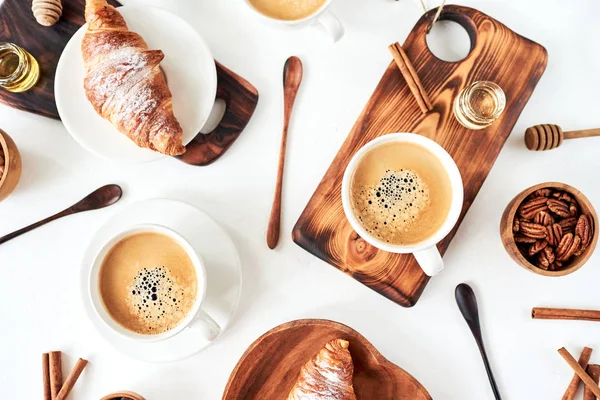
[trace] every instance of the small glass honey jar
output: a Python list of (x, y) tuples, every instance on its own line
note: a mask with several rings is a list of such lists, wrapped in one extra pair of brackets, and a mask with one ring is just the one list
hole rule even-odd
[(39, 66), (36, 60), (32, 55), (22, 48), (11, 43), (4, 42), (0, 42), (0, 87), (12, 92), (23, 92), (28, 90), (36, 84), (39, 78)]
[(454, 114), (459, 123), (469, 129), (476, 130), (487, 128), (498, 119), (505, 109), (506, 104), (506, 100), (504, 92), (497, 84), (487, 81), (478, 81), (463, 89), (456, 98), (454, 104)]

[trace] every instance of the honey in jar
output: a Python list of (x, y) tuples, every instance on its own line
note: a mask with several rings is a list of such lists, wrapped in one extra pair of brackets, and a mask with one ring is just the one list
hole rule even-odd
[(0, 42), (0, 87), (12, 92), (23, 92), (28, 90), (36, 84), (39, 78), (39, 66), (35, 58), (29, 52), (18, 46), (10, 43)]

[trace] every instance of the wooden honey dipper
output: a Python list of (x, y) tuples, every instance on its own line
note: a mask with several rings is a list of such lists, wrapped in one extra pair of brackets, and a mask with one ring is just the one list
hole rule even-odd
[(528, 128), (525, 133), (525, 143), (528, 149), (537, 151), (553, 149), (561, 145), (564, 139), (570, 139), (587, 137), (600, 136), (600, 129), (593, 129), (573, 131), (564, 132), (558, 125), (548, 124), (541, 124)]

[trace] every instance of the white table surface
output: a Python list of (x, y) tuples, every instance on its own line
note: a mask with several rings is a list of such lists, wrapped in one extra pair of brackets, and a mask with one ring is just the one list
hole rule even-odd
[[(264, 332), (281, 323), (298, 318), (329, 318), (352, 326), (372, 342), (384, 356), (413, 374), (436, 399), (488, 399), (492, 396), (478, 351), (454, 301), (454, 287), (461, 282), (471, 283), (478, 297), (485, 342), (504, 399), (548, 399), (561, 397), (573, 373), (555, 351), (564, 345), (577, 357), (583, 345), (599, 346), (600, 323), (532, 321), (529, 314), (533, 306), (599, 308), (600, 255), (594, 255), (578, 273), (556, 279), (539, 276), (518, 267), (504, 252), (497, 229), (503, 208), (516, 193), (533, 184), (552, 180), (568, 182), (582, 191), (600, 208), (600, 138), (565, 142), (561, 148), (547, 153), (531, 153), (522, 145), (524, 128), (537, 123), (556, 123), (568, 129), (599, 127), (597, 91), (600, 87), (600, 55), (593, 40), (600, 35), (596, 17), (600, 11), (600, 3), (592, 0), (568, 3), (564, 1), (472, 0), (463, 2), (500, 20), (515, 31), (547, 47), (550, 63), (445, 257), (447, 270), (431, 281), (417, 305), (409, 310), (398, 306), (297, 247), (290, 238), (291, 229), (389, 63), (388, 44), (404, 39), (422, 13), (417, 0), (336, 0), (331, 7), (346, 25), (346, 38), (332, 46), (316, 28), (290, 32), (272, 29), (254, 17), (240, 0), (142, 0), (123, 3), (157, 5), (186, 17), (206, 39), (217, 59), (252, 82), (260, 92), (260, 103), (247, 129), (221, 160), (207, 168), (191, 167), (169, 158), (152, 164), (130, 166), (114, 165), (91, 156), (73, 140), (59, 122), (0, 106), (0, 126), (15, 139), (23, 156), (23, 176), (14, 194), (0, 204), (0, 232), (7, 233), (64, 208), (102, 184), (114, 182), (123, 186), (126, 194), (120, 204), (108, 209), (66, 218), (0, 246), (0, 363), (0, 385), (3, 399), (41, 399), (40, 353), (56, 349), (63, 350), (65, 375), (78, 356), (91, 360), (70, 398), (95, 399), (117, 389), (132, 389), (151, 399), (219, 399), (233, 367), (247, 347)], [(80, 258), (91, 237), (103, 222), (125, 204), (153, 197), (170, 197), (185, 200), (205, 209), (225, 227), (237, 245), (243, 262), (244, 287), (239, 311), (227, 332), (211, 347), (187, 360), (164, 365), (146, 364), (123, 356), (102, 340), (83, 313), (79, 300), (78, 273)], [(285, 179), (281, 243), (275, 252), (265, 245), (265, 232), (274, 187), (282, 115), (281, 75), (284, 59), (293, 54), (302, 57), (306, 72), (291, 124)], [(600, 363), (600, 347), (591, 360)]]

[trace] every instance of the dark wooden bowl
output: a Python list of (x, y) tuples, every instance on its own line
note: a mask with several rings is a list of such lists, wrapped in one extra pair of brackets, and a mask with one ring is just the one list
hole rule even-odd
[(130, 391), (123, 391), (115, 393), (102, 397), (101, 400), (112, 400), (121, 399), (126, 398), (124, 399), (139, 400), (145, 400), (145, 398), (138, 394)]
[(21, 175), (22, 165), (20, 154), (16, 145), (10, 136), (0, 129), (0, 145), (4, 153), (5, 163), (5, 169), (0, 181), (0, 202), (11, 194), (18, 183)]
[(249, 347), (233, 370), (223, 395), (223, 400), (266, 400), (285, 399), (296, 382), (302, 366), (320, 351), (328, 341), (340, 338), (350, 342), (349, 350), (354, 364), (353, 384), (358, 400), (390, 399), (399, 400), (431, 400), (429, 393), (415, 378), (401, 368), (386, 359), (360, 334), (347, 326), (329, 320), (307, 319), (289, 322), (273, 329), (264, 334)]
[[(541, 275), (554, 277), (567, 275), (574, 272), (583, 266), (587, 261), (595, 249), (598, 239), (600, 227), (598, 221), (598, 217), (590, 201), (578, 190), (569, 185), (558, 182), (547, 182), (536, 185), (525, 190), (518, 194), (507, 206), (502, 216), (500, 224), (500, 231), (502, 242), (506, 250), (513, 260), (523, 267), (531, 271)], [(578, 203), (582, 212), (591, 216), (593, 220), (594, 228), (592, 241), (583, 253), (573, 258), (568, 265), (557, 271), (548, 271), (538, 267), (526, 259), (522, 254), (516, 244), (512, 228), (514, 219), (518, 208), (525, 199), (535, 191), (543, 188), (549, 188), (567, 192), (572, 195)]]

